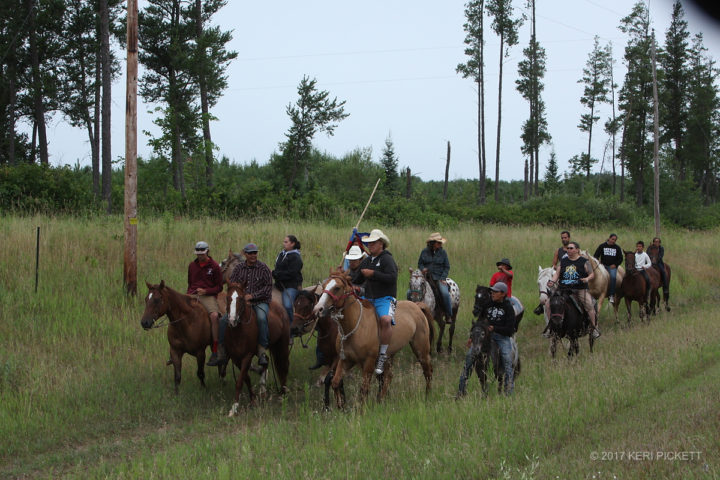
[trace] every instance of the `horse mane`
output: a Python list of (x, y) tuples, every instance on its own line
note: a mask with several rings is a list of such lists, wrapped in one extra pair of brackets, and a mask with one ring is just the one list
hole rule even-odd
[(162, 293), (164, 290), (169, 295), (178, 300), (174, 303), (183, 311), (190, 311), (198, 308), (199, 307), (204, 308), (196, 298), (190, 295), (184, 294), (170, 287), (161, 280), (161, 284), (151, 285), (147, 284), (149, 288), (156, 289)]

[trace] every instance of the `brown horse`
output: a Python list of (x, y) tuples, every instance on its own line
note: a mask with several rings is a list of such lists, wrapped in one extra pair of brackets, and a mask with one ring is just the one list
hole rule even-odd
[[(294, 302), (294, 318), (291, 327), (291, 335), (299, 337), (303, 335), (317, 333), (317, 347), (322, 354), (323, 365), (329, 367), (324, 377), (324, 403), (325, 409), (329, 408), (330, 401), (329, 390), (338, 358), (338, 352), (336, 346), (338, 330), (337, 324), (328, 315), (324, 315), (319, 318), (312, 312), (319, 297), (313, 291), (300, 290)], [(342, 381), (340, 385), (341, 393), (344, 397), (344, 387)]]
[[(332, 271), (330, 276), (323, 285), (323, 292), (313, 311), (316, 315), (321, 316), (332, 308), (331, 316), (338, 325), (338, 336), (336, 342), (339, 358), (332, 382), (338, 407), (343, 408), (345, 400), (339, 389), (346, 370), (350, 369), (356, 364), (360, 365), (363, 379), (360, 391), (360, 399), (362, 404), (367, 396), (379, 349), (378, 328), (378, 319), (372, 303), (357, 297), (352, 287), (350, 277), (340, 270)], [(395, 312), (396, 324), (393, 328), (392, 339), (387, 352), (389, 358), (384, 372), (380, 377), (381, 383), (377, 400), (382, 400), (386, 394), (392, 378), (392, 358), (400, 349), (409, 344), (422, 367), (426, 383), (426, 395), (430, 390), (433, 371), (430, 356), (430, 336), (432, 320), (417, 304), (409, 301), (398, 301)]]
[[(149, 292), (145, 299), (145, 310), (141, 319), (141, 326), (146, 330), (152, 328), (156, 320), (165, 315), (169, 318), (167, 333), (170, 350), (170, 356), (171, 362), (174, 367), (174, 386), (177, 394), (181, 379), (182, 357), (185, 353), (195, 356), (197, 361), (197, 375), (203, 387), (205, 386), (204, 378), (205, 352), (206, 347), (212, 344), (212, 336), (209, 313), (194, 297), (183, 294), (172, 289), (164, 284), (162, 279), (159, 285), (152, 285), (146, 282)], [(225, 377), (225, 366), (221, 365), (219, 369), (220, 376)]]
[[(617, 293), (617, 302), (624, 297), (627, 310), (627, 321), (630, 322), (631, 318), (631, 305), (632, 301), (636, 301), (639, 305), (639, 315), (642, 322), (649, 311), (651, 306), (647, 304), (647, 296), (646, 294), (648, 286), (642, 273), (635, 268), (635, 252), (631, 251), (624, 251), (626, 269), (626, 273), (621, 286)], [(649, 287), (651, 291), (650, 299), (657, 298), (657, 290), (660, 283), (660, 274), (655, 268), (647, 270), (651, 285)]]
[[(657, 271), (661, 278), (660, 286), (663, 288), (663, 298), (666, 311), (670, 312), (669, 301), (670, 286), (671, 274), (671, 267), (667, 263), (663, 261), (666, 277), (666, 281), (663, 285), (662, 276), (658, 264), (659, 248), (654, 245), (650, 245), (647, 250), (647, 253), (651, 260), (654, 269)], [(653, 314), (656, 314), (655, 301), (654, 297), (651, 302), (651, 309)], [(658, 291), (657, 305), (659, 306), (659, 293)]]
[[(229, 250), (228, 256), (220, 262), (220, 265), (223, 276), (223, 280), (225, 284), (230, 283), (230, 278), (235, 267), (236, 266), (244, 261), (242, 254), (235, 253), (231, 250)], [(273, 286), (272, 293), (272, 300), (278, 302), (282, 305), (282, 292)]]
[[(256, 315), (254, 310), (244, 298), (246, 286), (233, 283), (229, 283), (227, 293), (227, 301), (228, 323), (224, 343), (228, 356), (241, 371), (236, 381), (234, 403), (228, 416), (237, 414), (239, 406), (239, 398), (243, 382), (247, 385), (250, 397), (250, 403), (254, 405), (255, 399), (248, 372), (252, 358), (256, 353), (258, 346), (258, 331)], [(285, 309), (278, 302), (271, 301), (267, 316), (268, 324), (269, 348), (282, 393), (286, 390), (286, 385), (289, 368), (289, 342), (290, 336), (289, 323)]]

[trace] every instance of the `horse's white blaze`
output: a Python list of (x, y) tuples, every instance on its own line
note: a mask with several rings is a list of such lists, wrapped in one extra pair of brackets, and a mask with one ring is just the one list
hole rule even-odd
[(238, 291), (233, 291), (233, 293), (231, 296), (230, 310), (228, 314), (228, 318), (231, 324), (234, 325), (236, 321), (237, 307), (237, 300), (239, 296), (237, 292)]
[[(321, 296), (313, 310), (313, 313), (316, 314), (325, 308), (328, 301), (329, 296), (327, 293), (323, 292)], [(324, 290), (329, 291), (333, 289), (336, 285), (336, 281), (333, 279), (331, 279), (326, 286)]]
[(149, 293), (148, 296), (148, 300), (150, 300), (152, 298), (153, 294), (151, 293)]

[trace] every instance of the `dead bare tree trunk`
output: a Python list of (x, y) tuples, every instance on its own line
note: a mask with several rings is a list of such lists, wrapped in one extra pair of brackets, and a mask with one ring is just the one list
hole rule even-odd
[(102, 188), (103, 200), (107, 202), (106, 210), (109, 215), (112, 210), (112, 196), (111, 173), (112, 169), (111, 148), (111, 100), (112, 102), (111, 90), (112, 86), (109, 39), (109, 17), (108, 0), (100, 0), (101, 30), (101, 53), (102, 75), (102, 131), (101, 135), (102, 139)]
[(651, 46), (652, 64), (653, 86), (654, 114), (654, 149), (653, 153), (654, 161), (654, 210), (655, 232), (655, 236), (660, 236), (660, 230), (659, 183), (659, 105), (657, 84), (656, 61), (655, 35), (653, 28), (651, 38), (652, 43)]
[(451, 154), (451, 146), (449, 140), (447, 143), (447, 154), (446, 158), (445, 177), (443, 192), (443, 200), (446, 201), (447, 199), (448, 180)]
[(411, 171), (410, 167), (407, 167), (406, 172), (406, 193), (405, 195), (406, 199), (410, 199), (412, 191), (411, 190), (412, 186), (411, 177)]

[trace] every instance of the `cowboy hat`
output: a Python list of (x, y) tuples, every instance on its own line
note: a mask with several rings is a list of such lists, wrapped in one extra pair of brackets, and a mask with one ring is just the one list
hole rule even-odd
[(368, 236), (361, 238), (362, 242), (367, 243), (374, 242), (378, 240), (382, 240), (383, 244), (386, 248), (389, 246), (390, 242), (389, 238), (379, 229), (373, 229)]
[(349, 250), (345, 258), (348, 260), (355, 260), (363, 258), (367, 254), (361, 250), (359, 246), (355, 245), (353, 245)]
[(439, 232), (435, 232), (430, 235), (426, 241), (427, 242), (438, 242), (444, 244), (447, 240), (446, 238), (442, 237), (440, 233)]

